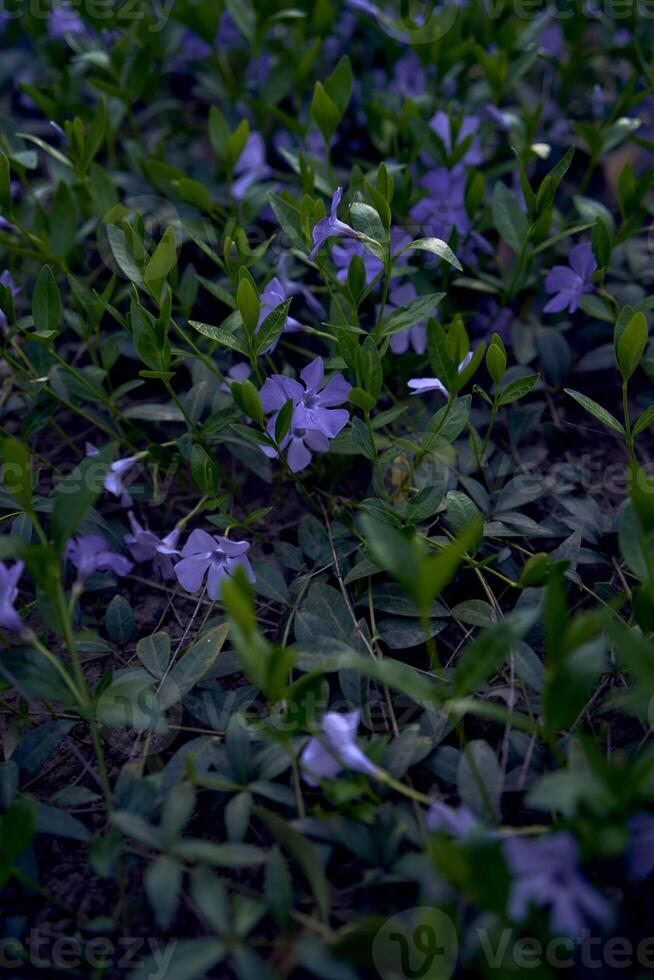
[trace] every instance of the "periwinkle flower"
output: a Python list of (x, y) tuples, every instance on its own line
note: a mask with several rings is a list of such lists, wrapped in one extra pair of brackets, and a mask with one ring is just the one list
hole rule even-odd
[[(447, 389), (440, 379), (436, 378), (424, 378), (422, 379), (410, 379), (407, 386), (412, 389), (411, 395), (420, 394), (431, 391), (438, 391), (446, 397), (450, 397)], [(470, 351), (459, 365), (458, 372), (459, 374), (463, 372), (472, 358), (474, 352)]]
[(26, 631), (25, 624), (15, 609), (15, 604), (18, 597), (18, 582), (24, 570), (24, 565), (23, 561), (18, 561), (10, 568), (0, 561), (0, 627), (13, 633), (21, 634)]
[(265, 146), (262, 136), (257, 132), (251, 132), (234, 169), (234, 180), (232, 186), (232, 194), (236, 200), (242, 199), (253, 184), (264, 179), (272, 174), (272, 170), (267, 164), (265, 158)]
[[(397, 354), (402, 354), (407, 352), (410, 346), (417, 354), (424, 354), (427, 348), (427, 338), (425, 320), (390, 336), (390, 349)], [(391, 286), (386, 307), (386, 315), (390, 315), (394, 309), (409, 304), (418, 297), (413, 283), (408, 282), (401, 285)]]
[(349, 238), (362, 240), (366, 237), (338, 218), (337, 210), (343, 195), (343, 187), (339, 186), (334, 193), (330, 207), (330, 214), (316, 223), (312, 232), (314, 247), (309, 254), (309, 259), (313, 259), (320, 248), (330, 237)]
[(346, 713), (331, 711), (326, 713), (322, 720), (322, 739), (312, 737), (305, 746), (301, 754), (300, 761), (305, 781), (312, 786), (317, 786), (320, 780), (333, 778), (346, 769), (374, 776), (379, 770), (356, 744), (356, 737), (360, 716), (359, 709)]
[(440, 801), (434, 801), (429, 807), (425, 821), (427, 829), (433, 832), (445, 832), (454, 837), (464, 837), (479, 827), (478, 821), (468, 808), (464, 806), (453, 808)]
[(341, 283), (347, 282), (348, 272), (352, 260), (356, 255), (362, 260), (365, 273), (365, 284), (368, 288), (383, 269), (383, 261), (367, 250), (360, 241), (346, 240), (331, 247), (331, 257), (337, 268), (337, 280)]
[(591, 885), (578, 868), (578, 848), (574, 838), (569, 832), (558, 832), (536, 840), (513, 836), (504, 842), (504, 852), (513, 877), (508, 910), (510, 918), (521, 923), (527, 916), (531, 906), (550, 907), (550, 926), (553, 934), (577, 937), (590, 919), (602, 925), (611, 917), (611, 906)]
[(249, 363), (245, 362), (238, 362), (229, 369), (226, 376), (226, 382), (221, 384), (220, 389), (226, 394), (230, 394), (230, 386), (231, 382), (242, 382), (250, 376), (252, 369)]
[[(305, 468), (311, 460), (312, 451), (324, 453), (329, 450), (329, 441), (341, 432), (349, 420), (349, 411), (335, 407), (347, 401), (352, 386), (339, 374), (334, 374), (324, 385), (324, 361), (319, 357), (303, 369), (299, 376), (304, 384), (283, 375), (273, 375), (264, 382), (260, 394), (264, 413), (273, 412), (267, 426), (268, 433), (274, 438), (275, 426), (279, 412), (290, 398), (293, 402), (293, 412), (289, 430), (279, 447), (287, 451), (287, 460), (292, 471), (297, 472)], [(273, 459), (277, 454), (272, 447), (261, 446), (264, 453)]]
[(411, 51), (399, 58), (395, 64), (391, 84), (391, 88), (397, 91), (406, 98), (419, 98), (425, 94), (426, 86), (426, 77), (425, 72), (415, 52)]
[(556, 313), (567, 309), (570, 314), (575, 313), (578, 308), (582, 295), (590, 291), (592, 287), (592, 277), (597, 268), (597, 264), (590, 243), (580, 243), (572, 248), (569, 259), (569, 266), (558, 265), (553, 267), (546, 278), (546, 289), (548, 293), (555, 294), (544, 308), (544, 313)]
[[(131, 506), (132, 500), (123, 482), (124, 478), (134, 465), (138, 462), (140, 455), (138, 454), (133, 456), (122, 458), (112, 463), (108, 474), (104, 482), (104, 488), (113, 495), (120, 498), (122, 506), (127, 507)], [(90, 443), (87, 442), (85, 447), (86, 457), (97, 457), (100, 451)]]
[(180, 530), (176, 528), (163, 538), (158, 537), (154, 532), (143, 527), (136, 518), (131, 510), (128, 515), (132, 533), (124, 535), (123, 539), (135, 562), (140, 563), (151, 561), (155, 572), (164, 580), (169, 580), (174, 577), (173, 566), (173, 555), (180, 554), (176, 549), (180, 534)]
[(87, 27), (72, 7), (65, 3), (53, 7), (48, 20), (48, 36), (53, 39), (58, 39), (63, 38), (67, 35), (83, 35), (88, 33)]
[(207, 595), (213, 601), (219, 600), (222, 579), (233, 575), (238, 565), (243, 568), (249, 580), (253, 582), (255, 577), (247, 555), (250, 545), (245, 541), (234, 541), (226, 537), (214, 536), (200, 529), (195, 529), (190, 535), (181, 552), (181, 560), (174, 565), (174, 573), (180, 585), (189, 593), (195, 593), (200, 589), (206, 577)]
[(410, 216), (420, 227), (420, 235), (424, 237), (437, 237), (447, 240), (453, 227), (463, 239), (470, 229), (470, 221), (465, 204), (466, 175), (463, 166), (457, 166), (450, 171), (443, 167), (433, 169), (425, 174), (419, 184), (429, 192), (411, 208)]
[(449, 115), (440, 109), (432, 118), (429, 123), (430, 128), (441, 140), (449, 156), (469, 137), (473, 137), (468, 148), (458, 162), (473, 166), (480, 164), (483, 160), (478, 132), (480, 121), (477, 116), (463, 116), (454, 141), (452, 123)]
[[(260, 298), (261, 309), (257, 329), (259, 329), (268, 315), (278, 306), (284, 302), (289, 298), (289, 294), (285, 289), (281, 281), (277, 276), (272, 278), (261, 293)], [(302, 330), (302, 324), (296, 319), (288, 315), (284, 325), (283, 332), (292, 332)], [(268, 353), (273, 350), (278, 341), (275, 341), (264, 353)]]
[(123, 556), (111, 551), (105, 538), (100, 535), (80, 536), (70, 541), (66, 549), (66, 556), (77, 570), (77, 583), (83, 583), (94, 571), (112, 572), (120, 577), (127, 575), (133, 569), (133, 563)]
[(654, 874), (654, 814), (642, 812), (631, 819), (628, 826), (631, 834), (631, 838), (627, 856), (630, 871), (633, 877), (643, 880), (648, 878)]

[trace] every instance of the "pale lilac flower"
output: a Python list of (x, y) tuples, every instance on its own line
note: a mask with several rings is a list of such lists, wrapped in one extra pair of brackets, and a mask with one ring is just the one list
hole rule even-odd
[[(449, 392), (441, 381), (436, 378), (424, 378), (422, 379), (410, 379), (407, 386), (412, 389), (411, 394), (420, 394), (431, 391), (440, 391), (445, 397), (449, 397)], [(460, 364), (458, 370), (459, 375), (463, 372), (472, 358), (474, 352), (470, 351)]]
[(235, 199), (239, 200), (244, 197), (247, 191), (254, 183), (264, 179), (273, 173), (271, 169), (266, 163), (265, 156), (265, 146), (262, 136), (257, 132), (251, 132), (234, 169), (234, 180), (232, 186), (232, 192)]
[[(425, 320), (418, 323), (402, 331), (392, 334), (390, 338), (390, 349), (397, 354), (407, 353), (410, 345), (417, 354), (424, 354), (427, 348), (427, 341)], [(388, 317), (396, 308), (409, 304), (417, 298), (416, 290), (412, 283), (409, 282), (401, 285), (391, 286), (385, 312)]]
[(111, 551), (107, 542), (101, 535), (90, 535), (76, 538), (69, 542), (66, 549), (66, 556), (77, 570), (77, 582), (82, 583), (95, 571), (112, 572), (118, 576), (125, 576), (133, 569), (133, 563), (123, 556)]
[(458, 163), (474, 166), (482, 162), (482, 156), (480, 140), (478, 134), (480, 122), (479, 118), (475, 116), (463, 116), (456, 137), (456, 141), (453, 145), (452, 132), (452, 125), (449, 115), (440, 109), (431, 119), (429, 125), (432, 130), (441, 140), (448, 155), (452, 154), (454, 149), (469, 137), (473, 136), (472, 142)]
[(589, 920), (602, 924), (607, 922), (611, 915), (610, 905), (590, 884), (578, 867), (578, 849), (574, 838), (568, 831), (548, 835), (536, 840), (519, 837), (509, 838), (504, 844), (504, 851), (513, 879), (508, 910), (509, 916), (516, 921), (524, 921), (532, 905), (550, 907), (550, 927), (554, 934), (578, 937)]
[(176, 528), (163, 538), (158, 537), (154, 532), (143, 527), (136, 518), (131, 510), (128, 515), (131, 529), (131, 534), (124, 535), (123, 539), (136, 563), (152, 561), (153, 569), (162, 579), (167, 580), (173, 578), (173, 555), (180, 554), (176, 549), (180, 534), (180, 530)]
[(631, 833), (631, 839), (627, 855), (630, 872), (636, 878), (644, 880), (654, 874), (654, 814), (642, 812), (631, 819), (628, 826)]
[[(348, 410), (335, 408), (347, 401), (352, 386), (339, 374), (335, 374), (324, 384), (324, 362), (319, 356), (301, 371), (300, 377), (304, 384), (283, 375), (273, 375), (265, 381), (260, 393), (263, 408), (266, 413), (273, 412), (267, 426), (268, 433), (274, 438), (275, 425), (279, 412), (290, 398), (293, 402), (293, 413), (290, 428), (279, 448), (287, 449), (287, 460), (293, 472), (297, 472), (306, 467), (311, 459), (311, 450), (322, 453), (329, 450), (329, 440), (340, 433), (349, 420)], [(273, 459), (277, 454), (272, 447), (262, 446), (264, 453)]]
[(51, 11), (48, 22), (48, 34), (50, 38), (55, 39), (63, 38), (67, 35), (83, 35), (88, 33), (87, 27), (71, 5), (64, 3), (55, 6)]
[(447, 241), (450, 236), (452, 228), (456, 229), (461, 239), (466, 237), (470, 229), (470, 221), (465, 204), (466, 175), (463, 166), (457, 166), (450, 171), (443, 167), (434, 169), (426, 173), (420, 183), (429, 193), (411, 208), (410, 216), (420, 227), (420, 237), (437, 237)]
[(580, 243), (572, 248), (569, 259), (569, 266), (558, 265), (553, 267), (546, 279), (546, 292), (555, 294), (544, 308), (544, 313), (557, 313), (566, 309), (571, 313), (576, 312), (583, 294), (589, 292), (592, 288), (592, 277), (597, 268), (597, 264), (592, 252), (591, 243)]
[(391, 87), (406, 98), (419, 98), (425, 94), (426, 86), (426, 76), (421, 64), (415, 52), (411, 51), (398, 59), (394, 66), (393, 76)]
[(189, 593), (195, 593), (201, 588), (206, 576), (207, 594), (212, 601), (220, 599), (220, 591), (222, 579), (233, 575), (238, 565), (243, 568), (249, 580), (253, 582), (255, 578), (252, 568), (246, 554), (250, 546), (247, 541), (234, 541), (225, 537), (211, 535), (200, 529), (196, 529), (190, 535), (181, 552), (182, 559), (174, 565), (174, 572), (180, 585)]
[[(251, 366), (246, 362), (238, 362), (229, 369), (225, 378), (230, 382), (237, 382), (241, 383), (249, 377), (251, 373)], [(230, 384), (224, 382), (220, 385), (220, 389), (226, 394), (230, 394)]]
[(463, 837), (479, 827), (478, 821), (468, 808), (464, 806), (453, 808), (440, 801), (435, 801), (430, 805), (425, 822), (428, 830), (433, 831), (445, 832), (455, 837)]
[[(104, 482), (104, 488), (113, 495), (120, 498), (122, 507), (128, 507), (132, 505), (132, 500), (124, 485), (123, 480), (126, 475), (138, 461), (140, 455), (136, 455), (117, 460), (111, 465), (110, 470)], [(100, 451), (90, 443), (87, 442), (85, 447), (86, 457), (97, 457)]]
[(331, 248), (331, 257), (337, 268), (337, 280), (341, 283), (347, 282), (348, 272), (352, 260), (356, 255), (362, 260), (364, 267), (366, 288), (370, 285), (384, 268), (383, 262), (365, 248), (361, 242), (353, 240), (345, 240)]
[(359, 709), (347, 713), (327, 712), (322, 719), (322, 739), (311, 738), (302, 751), (300, 761), (303, 770), (303, 777), (310, 786), (317, 786), (320, 780), (333, 778), (345, 769), (371, 775), (375, 775), (379, 770), (356, 744), (356, 737), (360, 715)]
[(26, 631), (26, 626), (14, 607), (18, 596), (18, 582), (24, 570), (24, 562), (18, 560), (13, 566), (9, 567), (0, 561), (0, 627), (14, 633), (21, 634)]
[(314, 247), (309, 254), (309, 259), (313, 259), (326, 240), (332, 237), (343, 237), (364, 240), (365, 236), (355, 230), (337, 217), (337, 210), (343, 195), (343, 187), (339, 186), (334, 193), (330, 207), (330, 214), (316, 223), (312, 231)]

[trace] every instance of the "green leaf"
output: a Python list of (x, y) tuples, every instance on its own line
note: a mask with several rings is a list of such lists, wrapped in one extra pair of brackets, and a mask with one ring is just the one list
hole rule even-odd
[(49, 225), (49, 241), (51, 249), (56, 256), (65, 257), (70, 251), (75, 243), (77, 228), (77, 210), (74, 198), (67, 184), (61, 181), (57, 189), (53, 201)]
[(519, 255), (527, 241), (528, 227), (528, 220), (521, 208), (515, 196), (507, 186), (501, 181), (497, 181), (494, 188), (492, 200), (492, 208), (493, 220), (501, 238)]
[(623, 437), (627, 436), (626, 435), (625, 429), (615, 417), (595, 401), (586, 396), (581, 393), (571, 389), (564, 389), (566, 393), (576, 401), (587, 411), (610, 429)]
[(376, 400), (381, 390), (383, 382), (383, 367), (377, 346), (372, 336), (367, 336), (356, 355), (357, 377), (361, 388)]
[(74, 470), (56, 485), (50, 528), (51, 537), (55, 548), (61, 553), (70, 538), (74, 536), (88, 511), (102, 492), (105, 479), (109, 471), (114, 453), (114, 446), (108, 443), (97, 456), (84, 459)]
[(254, 812), (268, 828), (274, 838), (291, 856), (298, 863), (311, 887), (321, 917), (324, 921), (328, 920), (330, 901), (328, 884), (319, 855), (314, 846), (306, 837), (277, 815), (263, 808), (255, 807)]
[(324, 89), (343, 117), (351, 98), (353, 82), (353, 75), (350, 60), (347, 55), (343, 55), (340, 59), (333, 71), (324, 82)]
[(3, 466), (3, 481), (5, 489), (26, 513), (32, 513), (32, 473), (30, 452), (26, 444), (12, 437), (6, 437), (2, 444)]
[(171, 643), (169, 635), (165, 632), (158, 632), (138, 641), (136, 648), (137, 657), (143, 665), (155, 678), (160, 679), (166, 670), (170, 661)]
[(242, 318), (246, 332), (249, 336), (253, 336), (257, 328), (260, 314), (260, 303), (257, 291), (253, 283), (249, 277), (245, 274), (239, 283), (237, 291), (237, 306)]
[(181, 700), (209, 671), (219, 656), (229, 631), (229, 625), (224, 623), (210, 630), (199, 640), (188, 649), (175, 664), (167, 676), (160, 690), (160, 701), (163, 708), (167, 709)]
[(642, 432), (651, 426), (654, 422), (654, 403), (645, 409), (636, 422), (633, 428), (632, 433), (634, 437), (637, 436)]
[(463, 271), (460, 263), (456, 256), (446, 242), (434, 237), (418, 239), (403, 247), (399, 254), (401, 254), (409, 250), (415, 250), (426, 251), (437, 256), (450, 264), (460, 271)]
[(509, 384), (502, 392), (497, 403), (501, 406), (511, 403), (520, 399), (530, 392), (538, 381), (540, 376), (538, 373), (521, 378), (519, 378)]
[(52, 331), (57, 329), (61, 316), (61, 299), (54, 275), (50, 266), (43, 266), (37, 278), (32, 299), (32, 311), (35, 328), (39, 331)]
[(134, 613), (128, 601), (122, 595), (116, 595), (110, 602), (105, 615), (105, 624), (109, 637), (120, 646), (125, 646), (133, 636), (135, 628), (135, 618)]
[(373, 438), (366, 423), (355, 415), (352, 419), (351, 427), (353, 442), (357, 449), (368, 459), (374, 462), (377, 458), (377, 454)]
[(143, 732), (156, 730), (161, 721), (161, 712), (156, 694), (152, 687), (152, 678), (143, 676), (144, 671), (136, 672), (128, 670), (116, 675), (112, 683), (101, 692), (96, 702), (96, 718), (99, 723), (112, 727)]
[(3, 215), (8, 217), (12, 211), (12, 199), (9, 160), (4, 152), (0, 152), (0, 208)]
[(329, 95), (320, 81), (316, 81), (310, 109), (311, 116), (321, 133), (326, 144), (329, 144), (337, 130), (342, 117), (342, 112)]
[(273, 309), (266, 317), (257, 331), (256, 336), (255, 353), (259, 355), (275, 344), (282, 332), (286, 323), (291, 302), (289, 298)]
[(162, 967), (161, 952), (144, 958), (130, 972), (130, 980), (151, 980), (156, 976), (158, 980), (202, 980), (227, 956), (227, 946), (217, 938), (177, 939), (170, 956)]
[(640, 363), (648, 341), (648, 327), (645, 315), (641, 312), (637, 312), (631, 318), (622, 332), (617, 342), (617, 357), (618, 365), (624, 381), (628, 381), (632, 376)]
[(176, 265), (177, 261), (177, 245), (175, 233), (173, 227), (168, 227), (147, 264), (143, 273), (143, 278), (146, 284), (152, 287), (163, 281)]
[(144, 876), (145, 890), (154, 913), (156, 921), (160, 928), (167, 931), (173, 923), (179, 902), (182, 880), (182, 867), (179, 862), (163, 853), (149, 865)]
[(235, 351), (245, 356), (249, 354), (247, 343), (243, 337), (223, 327), (218, 327), (196, 321), (190, 320), (189, 325), (198, 332), (230, 349)]
[(381, 336), (388, 336), (416, 325), (429, 316), (433, 316), (438, 305), (445, 296), (445, 293), (435, 293), (421, 296), (408, 303), (394, 309), (391, 314), (383, 319), (381, 327)]

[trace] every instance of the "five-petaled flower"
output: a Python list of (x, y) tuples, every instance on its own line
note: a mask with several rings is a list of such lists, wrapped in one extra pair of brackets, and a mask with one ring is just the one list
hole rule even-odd
[(578, 849), (574, 837), (569, 832), (559, 832), (534, 840), (518, 837), (509, 838), (504, 844), (505, 855), (513, 878), (508, 910), (510, 917), (516, 921), (523, 921), (527, 916), (531, 906), (550, 907), (550, 925), (553, 933), (577, 938), (589, 919), (601, 924), (607, 922), (611, 916), (611, 906), (591, 885), (578, 868)]
[(250, 545), (245, 541), (234, 541), (226, 537), (214, 536), (200, 529), (196, 529), (190, 535), (181, 552), (181, 560), (174, 565), (174, 572), (180, 585), (190, 594), (198, 591), (206, 578), (207, 596), (214, 601), (220, 598), (221, 581), (226, 577), (233, 575), (239, 565), (243, 568), (249, 580), (254, 581), (255, 577), (247, 555)]
[(572, 248), (569, 259), (569, 266), (558, 265), (553, 267), (546, 278), (546, 289), (548, 293), (555, 294), (544, 308), (544, 313), (556, 313), (567, 309), (569, 313), (575, 313), (578, 308), (582, 295), (590, 291), (592, 287), (592, 277), (597, 268), (597, 264), (592, 252), (592, 246), (588, 243), (581, 243)]
[[(348, 410), (335, 408), (347, 401), (352, 386), (339, 374), (334, 374), (324, 385), (324, 362), (320, 356), (303, 369), (300, 376), (304, 384), (283, 375), (273, 375), (265, 381), (260, 393), (264, 411), (273, 413), (267, 425), (269, 436), (274, 437), (278, 413), (290, 398), (293, 403), (293, 412), (289, 429), (279, 448), (287, 450), (287, 460), (292, 471), (297, 472), (306, 467), (311, 459), (311, 451), (326, 452), (329, 448), (329, 441), (341, 432), (349, 420)], [(268, 446), (262, 446), (264, 453), (273, 459), (277, 454), (276, 450)]]
[[(110, 493), (119, 498), (123, 507), (128, 507), (132, 505), (132, 500), (123, 482), (124, 478), (140, 458), (140, 454), (120, 459), (112, 463), (108, 474), (104, 482), (104, 488)], [(100, 451), (90, 443), (87, 442), (85, 447), (86, 457), (97, 457)]]
[(67, 544), (66, 556), (77, 570), (77, 583), (82, 584), (94, 571), (112, 572), (118, 576), (128, 575), (134, 565), (129, 559), (110, 550), (108, 543), (101, 535), (80, 536)]
[(343, 187), (338, 186), (333, 196), (330, 208), (330, 214), (316, 223), (313, 229), (313, 237), (314, 247), (310, 253), (308, 258), (313, 259), (326, 240), (332, 237), (341, 237), (365, 240), (366, 236), (358, 232), (337, 217), (337, 210), (343, 195)]
[[(421, 394), (430, 391), (440, 391), (445, 397), (449, 397), (449, 393), (447, 389), (440, 379), (436, 378), (424, 378), (420, 379), (410, 379), (407, 386), (412, 389), (411, 394)], [(469, 352), (460, 364), (458, 370), (459, 374), (463, 372), (473, 356), (473, 352)]]
[(18, 597), (18, 582), (24, 569), (23, 561), (17, 561), (13, 566), (8, 567), (0, 561), (0, 627), (14, 633), (21, 634), (26, 631), (25, 624), (15, 609), (15, 604)]
[(136, 518), (131, 510), (128, 515), (132, 533), (125, 535), (123, 539), (136, 563), (152, 561), (153, 569), (162, 579), (167, 580), (173, 578), (173, 556), (178, 554), (177, 545), (181, 531), (177, 527), (162, 539), (153, 532), (143, 527)]
[(305, 781), (313, 786), (317, 786), (320, 780), (332, 778), (339, 774), (343, 769), (347, 769), (371, 775), (375, 775), (380, 771), (356, 744), (356, 737), (360, 715), (359, 709), (346, 713), (332, 711), (325, 714), (322, 720), (322, 733), (320, 738), (314, 737), (309, 740), (303, 749), (300, 759)]

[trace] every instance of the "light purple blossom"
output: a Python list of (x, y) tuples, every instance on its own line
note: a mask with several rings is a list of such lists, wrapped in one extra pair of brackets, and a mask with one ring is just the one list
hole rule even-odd
[(578, 308), (582, 295), (590, 291), (592, 287), (592, 277), (597, 268), (597, 264), (592, 252), (591, 243), (580, 243), (572, 248), (569, 259), (569, 266), (558, 265), (553, 267), (546, 278), (546, 289), (548, 293), (555, 294), (544, 308), (544, 313), (557, 313), (566, 309), (573, 314)]
[(206, 577), (207, 595), (213, 601), (219, 600), (222, 579), (233, 575), (238, 566), (242, 567), (250, 581), (255, 581), (255, 576), (246, 554), (250, 546), (247, 541), (234, 541), (225, 537), (214, 536), (200, 529), (195, 529), (190, 535), (181, 552), (181, 560), (174, 565), (174, 573), (181, 586), (189, 593), (195, 593), (200, 589)]
[[(132, 500), (124, 485), (123, 480), (127, 474), (138, 461), (139, 454), (132, 456), (117, 460), (111, 465), (110, 470), (104, 482), (104, 488), (113, 495), (120, 498), (122, 507), (128, 507), (132, 505)], [(97, 457), (100, 451), (90, 443), (87, 442), (85, 447), (86, 457)]]
[[(427, 341), (425, 320), (422, 321), (402, 331), (392, 334), (390, 338), (390, 349), (397, 354), (407, 353), (410, 345), (417, 354), (424, 354), (427, 348)], [(409, 282), (401, 285), (391, 286), (386, 307), (386, 315), (390, 315), (396, 308), (409, 304), (418, 297), (413, 283)]]
[(333, 778), (346, 769), (374, 776), (379, 770), (356, 744), (356, 737), (360, 715), (359, 709), (347, 713), (327, 712), (322, 719), (322, 738), (311, 738), (304, 748), (300, 758), (304, 779), (310, 786), (317, 786), (320, 780)]
[(48, 22), (48, 34), (50, 38), (55, 39), (63, 38), (67, 35), (83, 35), (88, 33), (87, 27), (71, 5), (64, 3), (55, 6), (51, 11)]
[(123, 576), (129, 574), (133, 567), (133, 563), (123, 556), (111, 551), (107, 542), (101, 535), (90, 535), (76, 538), (70, 541), (66, 549), (66, 556), (77, 570), (77, 583), (82, 583), (95, 571), (113, 572), (118, 576)]
[(464, 806), (453, 808), (440, 801), (434, 801), (430, 806), (425, 819), (427, 829), (433, 832), (444, 832), (456, 837), (463, 837), (479, 827), (478, 821), (468, 808)]
[(24, 570), (24, 565), (23, 561), (18, 561), (10, 568), (0, 561), (0, 627), (13, 633), (22, 634), (27, 630), (23, 621), (15, 609), (15, 604), (18, 597), (18, 582)]
[(397, 60), (394, 66), (393, 77), (391, 84), (391, 88), (397, 91), (406, 98), (419, 98), (425, 94), (426, 86), (426, 76), (421, 64), (415, 52), (410, 51)]
[(531, 906), (550, 907), (550, 927), (554, 934), (577, 938), (589, 920), (602, 924), (607, 922), (611, 915), (610, 905), (590, 884), (578, 867), (578, 849), (574, 838), (568, 831), (548, 835), (536, 840), (513, 836), (504, 843), (504, 851), (513, 879), (508, 910), (510, 917), (516, 921), (523, 921), (527, 916)]
[(570, 265), (556, 265), (550, 271), (545, 282), (547, 293), (556, 293), (542, 311), (545, 313), (558, 313), (567, 309), (569, 313), (575, 313), (583, 294), (590, 292), (592, 286), (593, 274), (597, 268), (597, 263), (589, 242), (582, 242), (570, 251)]
[(330, 207), (330, 214), (316, 223), (312, 231), (314, 246), (308, 257), (312, 260), (320, 248), (331, 237), (343, 237), (364, 240), (365, 236), (355, 230), (337, 217), (337, 210), (343, 195), (343, 187), (339, 186), (334, 193)]
[[(412, 389), (411, 394), (421, 394), (431, 391), (440, 391), (445, 397), (449, 397), (449, 392), (439, 378), (424, 378), (422, 379), (410, 379), (407, 386)], [(459, 365), (458, 372), (460, 374), (464, 371), (472, 358), (474, 352), (470, 351)]]
[(415, 204), (410, 211), (411, 218), (420, 225), (420, 234), (424, 237), (438, 237), (447, 241), (453, 227), (463, 239), (470, 229), (470, 222), (465, 205), (465, 193), (466, 175), (463, 166), (456, 166), (451, 172), (443, 167), (433, 169), (425, 174), (420, 183), (427, 190), (428, 194)]
[(353, 258), (357, 255), (362, 261), (364, 266), (366, 287), (370, 286), (375, 279), (383, 269), (383, 262), (365, 248), (360, 241), (346, 240), (331, 247), (331, 257), (337, 268), (337, 280), (341, 283), (346, 283), (350, 265)]
[(475, 116), (463, 116), (456, 136), (456, 140), (453, 144), (452, 121), (446, 112), (439, 110), (431, 119), (429, 125), (432, 130), (441, 140), (449, 156), (467, 137), (473, 137), (470, 145), (461, 159), (457, 162), (472, 166), (480, 164), (483, 160), (481, 149), (480, 139), (478, 134), (480, 122), (479, 118)]
[[(293, 413), (289, 430), (279, 448), (287, 450), (287, 460), (293, 472), (297, 472), (305, 468), (311, 460), (312, 451), (323, 453), (329, 450), (329, 440), (340, 433), (349, 420), (348, 410), (335, 408), (347, 401), (352, 386), (339, 374), (334, 374), (324, 385), (324, 362), (319, 356), (299, 374), (303, 384), (283, 375), (273, 375), (265, 381), (260, 393), (263, 408), (266, 413), (273, 412), (267, 426), (268, 433), (273, 437), (278, 413), (290, 398), (293, 402)], [(273, 447), (261, 446), (264, 453), (273, 459), (277, 454)]]
[[(251, 366), (246, 362), (238, 362), (229, 369), (226, 376), (230, 383), (233, 382), (237, 382), (241, 383), (249, 377), (251, 373)], [(230, 385), (225, 382), (221, 384), (220, 389), (226, 394), (230, 394)]]
[(232, 187), (232, 192), (235, 199), (239, 200), (243, 198), (248, 190), (254, 183), (264, 179), (272, 174), (271, 168), (266, 164), (265, 155), (265, 146), (262, 136), (256, 132), (251, 132), (234, 169), (234, 179)]
[(152, 561), (153, 569), (162, 579), (168, 580), (174, 577), (172, 555), (180, 554), (176, 550), (180, 534), (180, 530), (176, 528), (163, 538), (158, 537), (154, 532), (143, 527), (136, 518), (131, 510), (128, 515), (131, 529), (131, 533), (124, 535), (123, 539), (136, 563)]
[(631, 839), (627, 855), (628, 862), (630, 871), (633, 877), (644, 880), (654, 874), (654, 814), (642, 812), (631, 819), (628, 826), (631, 833)]

